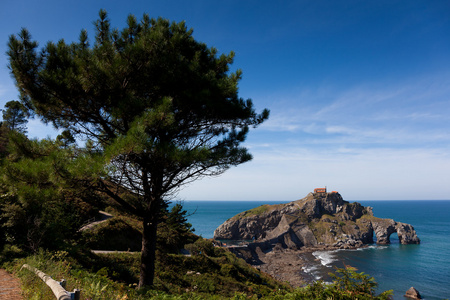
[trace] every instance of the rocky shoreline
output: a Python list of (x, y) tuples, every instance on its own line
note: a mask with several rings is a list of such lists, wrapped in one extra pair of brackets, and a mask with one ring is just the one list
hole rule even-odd
[(252, 265), (256, 268), (283, 282), (289, 282), (294, 287), (300, 287), (312, 282), (314, 278), (304, 272), (305, 260), (305, 252), (301, 250), (282, 249), (284, 250), (272, 251), (258, 258), (263, 262), (259, 265)]
[[(306, 257), (308, 256), (313, 257), (313, 253), (319, 251), (331, 251), (338, 250), (341, 248), (327, 246), (296, 249), (283, 248), (280, 244), (271, 249), (262, 250), (257, 244), (254, 245), (250, 244), (243, 246), (237, 246), (229, 247), (227, 248), (238, 257), (243, 259), (248, 263), (257, 269), (262, 271), (283, 282), (287, 282), (294, 287), (301, 287), (312, 283), (317, 280), (313, 274), (304, 268), (311, 264), (311, 258)], [(316, 263), (320, 265), (320, 260), (315, 258)], [(347, 248), (348, 249), (358, 249), (358, 247), (352, 248)], [(362, 248), (369, 246), (367, 245), (363, 245)]]

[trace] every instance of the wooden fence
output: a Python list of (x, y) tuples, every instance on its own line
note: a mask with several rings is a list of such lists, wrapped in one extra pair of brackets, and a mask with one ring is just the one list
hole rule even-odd
[(51, 289), (57, 300), (80, 300), (80, 291), (76, 289), (75, 288), (74, 292), (69, 292), (64, 289), (65, 281), (63, 280), (59, 282), (53, 279), (48, 275), (33, 267), (27, 264), (25, 264), (21, 267), (27, 269), (34, 273), (44, 281)]

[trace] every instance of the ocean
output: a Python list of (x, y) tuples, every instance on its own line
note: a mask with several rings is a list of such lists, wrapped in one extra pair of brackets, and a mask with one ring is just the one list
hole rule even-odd
[[(359, 272), (363, 272), (374, 277), (378, 285), (378, 291), (394, 290), (394, 299), (406, 299), (402, 296), (412, 285), (418, 290), (424, 299), (450, 299), (450, 201), (423, 200), (419, 201), (404, 200), (400, 201), (374, 201), (356, 201), (365, 206), (371, 206), (376, 217), (392, 219), (413, 225), (421, 241), (421, 245), (401, 245), (396, 234), (391, 235), (391, 244), (387, 246), (372, 245), (367, 248), (355, 250), (321, 251), (313, 253), (308, 257), (309, 261), (303, 271), (318, 280), (330, 281), (328, 273), (333, 271), (335, 267), (341, 267), (347, 265), (357, 268)], [(193, 225), (196, 234), (206, 238), (212, 238), (214, 230), (226, 220), (243, 211), (265, 204), (273, 204), (286, 203), (290, 201), (182, 201), (184, 208), (189, 214), (188, 221)]]

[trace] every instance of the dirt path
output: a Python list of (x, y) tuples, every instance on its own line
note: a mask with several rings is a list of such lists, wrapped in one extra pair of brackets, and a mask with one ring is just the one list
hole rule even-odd
[(23, 298), (21, 294), (20, 284), (20, 280), (19, 279), (14, 277), (3, 269), (0, 269), (0, 300), (23, 300)]

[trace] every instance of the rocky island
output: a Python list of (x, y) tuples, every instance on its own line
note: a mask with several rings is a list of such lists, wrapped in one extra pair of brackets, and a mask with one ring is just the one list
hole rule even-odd
[(219, 240), (247, 241), (243, 247), (235, 247), (231, 250), (253, 265), (280, 279), (289, 281), (293, 286), (298, 286), (304, 283), (304, 279), (295, 274), (301, 267), (301, 257), (298, 253), (320, 250), (351, 249), (364, 247), (375, 242), (379, 244), (390, 244), (390, 234), (397, 233), (400, 244), (419, 244), (420, 241), (412, 225), (395, 221), (391, 219), (382, 219), (374, 216), (371, 207), (365, 207), (356, 202), (352, 203), (345, 201), (338, 192), (327, 193), (325, 189), (316, 189), (314, 193), (310, 193), (303, 199), (284, 204), (270, 205), (264, 205), (241, 213), (227, 220), (214, 231), (214, 239)]

